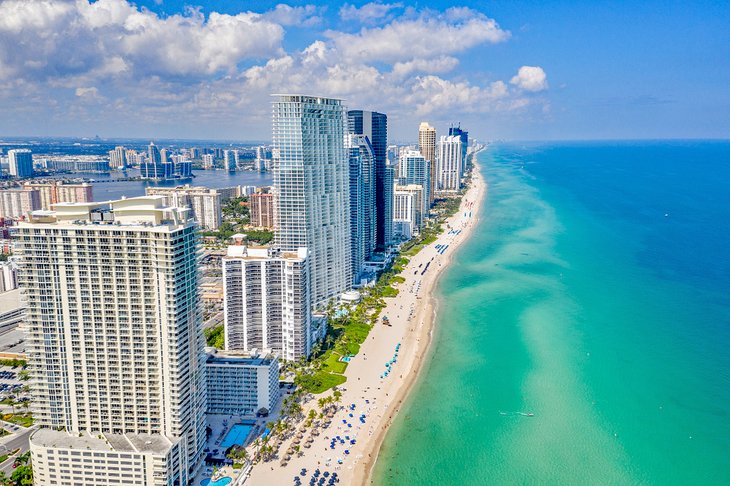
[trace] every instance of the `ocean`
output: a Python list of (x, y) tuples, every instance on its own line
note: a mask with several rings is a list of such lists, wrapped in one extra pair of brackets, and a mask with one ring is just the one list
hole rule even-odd
[(477, 227), (437, 286), (439, 310), (430, 359), (386, 437), (373, 477), (377, 485), (623, 484), (696, 485), (730, 484), (730, 141), (630, 141), (496, 144), (478, 155), (489, 188)]

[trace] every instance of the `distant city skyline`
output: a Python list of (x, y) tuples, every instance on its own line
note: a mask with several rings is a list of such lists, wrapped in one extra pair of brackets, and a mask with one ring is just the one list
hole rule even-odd
[(730, 136), (730, 95), (725, 82), (730, 76), (730, 10), (720, 2), (694, 2), (691, 7), (677, 3), (643, 2), (639, 5), (570, 2), (530, 3), (462, 1), (457, 8), (447, 2), (342, 4), (334, 2), (292, 6), (269, 1), (246, 4), (216, 0), (195, 2), (143, 0), (131, 4), (124, 0), (27, 2), (11, 0), (0, 3), (0, 100), (5, 115), (0, 122), (0, 136), (64, 136), (250, 140), (270, 140), (271, 93), (290, 92), (342, 98), (347, 108), (378, 111), (388, 114), (391, 140), (413, 140), (418, 122), (427, 120), (443, 135), (451, 123), (463, 123), (476, 137), (530, 140), (548, 139), (721, 138)]

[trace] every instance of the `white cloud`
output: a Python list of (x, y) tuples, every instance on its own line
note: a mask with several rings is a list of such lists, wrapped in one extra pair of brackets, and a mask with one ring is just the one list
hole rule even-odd
[(382, 19), (390, 14), (392, 10), (399, 9), (403, 7), (402, 3), (385, 4), (383, 3), (372, 2), (366, 4), (359, 8), (350, 4), (346, 4), (342, 6), (339, 12), (340, 17), (344, 20), (355, 20), (361, 23), (368, 23), (381, 20)]
[(285, 26), (293, 26), (312, 27), (322, 22), (322, 18), (319, 16), (320, 8), (314, 5), (296, 6), (295, 7), (284, 4), (278, 4), (274, 9), (261, 15), (263, 18), (272, 22)]
[(199, 10), (189, 8), (185, 15), (174, 15), (163, 18), (146, 9), (140, 10), (123, 0), (100, 0), (91, 4), (87, 0), (31, 2), (20, 0), (8, 0), (0, 3), (0, 37), (6, 47), (0, 49), (0, 63), (4, 68), (0, 76), (22, 76), (32, 78), (50, 78), (76, 75), (96, 70), (103, 72), (107, 69), (111, 58), (116, 66), (125, 66), (130, 75), (202, 76), (230, 70), (243, 60), (269, 56), (278, 52), (283, 38), (283, 28), (258, 14), (242, 13), (233, 16), (213, 12), (206, 20)]
[(537, 66), (523, 66), (518, 69), (518, 74), (513, 77), (510, 81), (510, 83), (524, 90), (534, 92), (543, 91), (548, 87), (546, 74), (542, 68)]
[[(484, 43), (498, 43), (507, 40), (510, 35), (508, 31), (503, 31), (495, 21), (478, 12), (467, 9), (452, 9), (443, 14), (427, 11), (414, 19), (407, 18), (397, 19), (383, 27), (365, 28), (354, 34), (330, 31), (326, 33), (342, 56), (359, 60), (363, 62), (401, 62), (416, 59), (425, 59), (465, 52), (468, 49)], [(465, 15), (466, 11), (471, 12), (470, 17)]]
[[(200, 8), (189, 8), (181, 15), (161, 16), (122, 0), (46, 0), (42, 1), (0, 0), (0, 105), (19, 114), (11, 120), (49, 119), (66, 128), (70, 116), (93, 126), (117, 126), (123, 136), (134, 130), (167, 128), (171, 135), (187, 126), (184, 136), (220, 135), (219, 130), (249, 124), (256, 133), (236, 132), (235, 138), (265, 138), (270, 117), (270, 93), (301, 92), (344, 98), (348, 106), (384, 111), (395, 120), (409, 120), (418, 115), (451, 120), (463, 113), (479, 113), (523, 111), (539, 101), (532, 93), (548, 87), (543, 69), (524, 65), (508, 83), (480, 72), (481, 83), (468, 82), (463, 71), (455, 72), (465, 51), (476, 46), (504, 42), (510, 35), (493, 20), (470, 8), (453, 8), (443, 11), (404, 9), (398, 4), (368, 4), (360, 8), (345, 5), (339, 14), (364, 24), (375, 18), (379, 26), (363, 28), (356, 32), (313, 31), (315, 40), (300, 50), (283, 50), (284, 27), (322, 23), (323, 8), (310, 5), (294, 7), (283, 4), (263, 13), (247, 12), (231, 15), (212, 12), (205, 16)], [(0, 120), (0, 131), (7, 129)]]

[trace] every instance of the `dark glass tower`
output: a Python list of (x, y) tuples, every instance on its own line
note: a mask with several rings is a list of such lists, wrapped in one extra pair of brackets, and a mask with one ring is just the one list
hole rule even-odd
[(462, 172), (461, 176), (463, 176), (463, 169), (465, 168), (467, 160), (468, 138), (468, 131), (461, 129), (459, 124), (457, 127), (453, 127), (453, 126), (449, 128), (449, 136), (456, 136), (460, 137), (462, 144)]
[(376, 181), (376, 251), (384, 251), (390, 243), (392, 230), (392, 197), (387, 196), (392, 193), (392, 188), (386, 187), (387, 141), (387, 116), (382, 113), (360, 110), (350, 110), (348, 114), (348, 131), (352, 134), (366, 136), (372, 145), (375, 159)]

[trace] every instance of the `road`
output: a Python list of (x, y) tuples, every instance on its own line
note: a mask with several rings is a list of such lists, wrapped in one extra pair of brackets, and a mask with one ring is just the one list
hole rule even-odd
[[(31, 433), (35, 431), (37, 427), (26, 428), (19, 426), (17, 426), (18, 431), (16, 433), (0, 438), (0, 455), (11, 452), (17, 448), (21, 449), (18, 453), (18, 455), (25, 453), (29, 448), (29, 438)], [(0, 465), (0, 471), (6, 472), (6, 475), (10, 475), (13, 470), (12, 466), (14, 459), (10, 458)], [(6, 422), (2, 422), (5, 429), (12, 430), (13, 425)]]
[(224, 315), (222, 310), (214, 315), (204, 322), (203, 328), (206, 329), (210, 328), (215, 327), (224, 323)]

